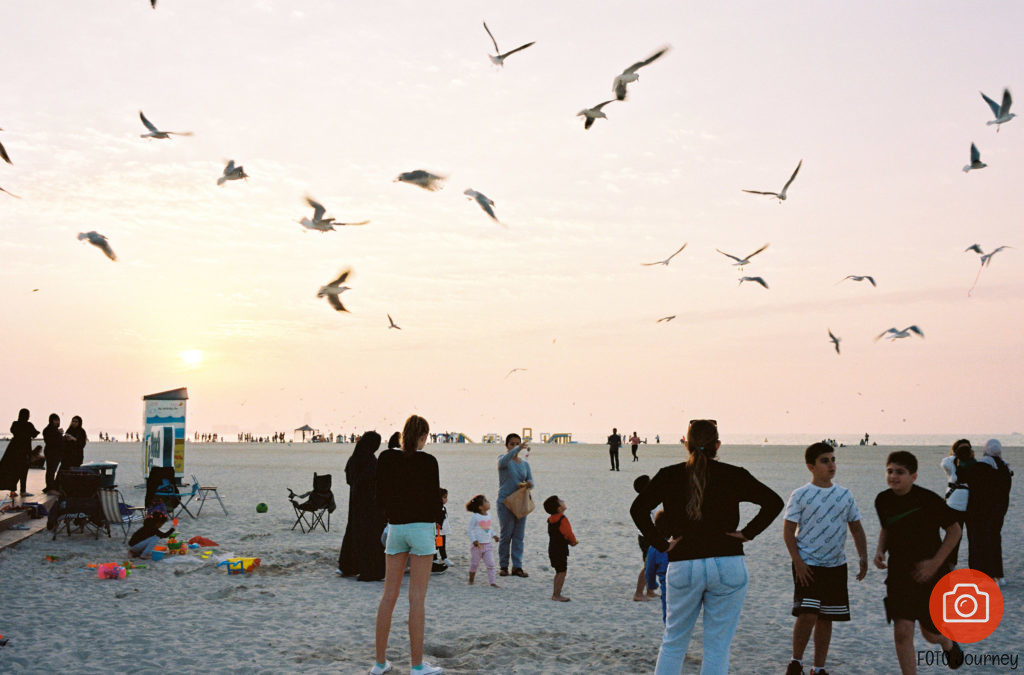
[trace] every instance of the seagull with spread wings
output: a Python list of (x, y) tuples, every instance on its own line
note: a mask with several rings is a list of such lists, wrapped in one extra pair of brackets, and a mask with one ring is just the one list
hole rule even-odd
[(475, 201), (486, 214), (498, 224), (504, 225), (497, 217), (493, 209), (495, 205), (494, 201), (490, 199), (484, 194), (472, 189), (466, 189), (463, 194), (469, 199)]
[(982, 92), (979, 92), (992, 111), (994, 119), (986, 122), (986, 125), (997, 125), (997, 134), (1000, 126), (1015, 117), (1015, 114), (1010, 112), (1010, 108), (1012, 104), (1012, 98), (1008, 89), (1004, 88), (1001, 104), (998, 104)]
[(401, 327), (396, 324), (393, 320), (390, 314), (388, 312), (387, 316), (389, 323), (388, 329), (396, 329), (401, 330)]
[(677, 315), (671, 315), (659, 318), (656, 322), (669, 322), (676, 318)]
[(829, 328), (828, 333), (830, 341), (833, 343), (836, 353), (840, 355), (840, 349), (839, 344), (841, 339), (833, 334)]
[(743, 189), (742, 191), (753, 194), (764, 195), (775, 197), (780, 202), (787, 200), (787, 191), (797, 175), (802, 165), (802, 158), (793, 173), (780, 192), (760, 191)]
[(150, 133), (140, 135), (141, 138), (160, 139), (168, 139), (172, 135), (191, 136), (193, 132), (184, 132), (164, 131), (160, 130), (148, 120), (142, 111), (140, 109), (139, 114), (140, 118), (145, 127), (149, 130)]
[(490, 60), (495, 66), (503, 67), (505, 59), (512, 54), (523, 50), (535, 44), (535, 42), (530, 42), (502, 54), (493, 35), (484, 21), (483, 25), (494, 46), (497, 55), (489, 55)]
[(525, 368), (513, 368), (507, 373), (504, 379), (506, 379), (517, 372), (523, 371), (524, 373), (527, 369)]
[(639, 77), (638, 70), (652, 63), (661, 57), (669, 50), (669, 46), (665, 46), (647, 58), (631, 65), (614, 78), (612, 88), (617, 100), (622, 101), (626, 99), (627, 93), (627, 84), (638, 81)]
[(742, 259), (736, 256), (727, 253), (716, 248), (715, 250), (721, 254), (735, 261), (733, 265), (742, 268), (750, 263), (751, 258), (768, 248), (769, 244), (767, 242), (766, 244), (754, 252)]
[(686, 248), (688, 242), (682, 245), (677, 251), (672, 254), (667, 258), (663, 260), (649, 263), (642, 263), (643, 266), (647, 266), (660, 265), (668, 266), (671, 259), (681, 252)]
[(981, 161), (980, 152), (972, 141), (970, 152), (970, 163), (964, 166), (962, 170), (966, 173), (970, 171), (984, 168), (988, 165)]
[(839, 283), (848, 279), (859, 282), (865, 280), (869, 282), (873, 287), (878, 287), (873, 277), (868, 275), (848, 275), (838, 282)]
[(446, 176), (432, 173), (421, 169), (401, 173), (393, 182), (403, 182), (415, 185), (429, 191), (437, 191), (443, 188)]
[(232, 180), (247, 179), (249, 175), (245, 173), (243, 166), (235, 164), (234, 160), (228, 160), (223, 172), (222, 176), (217, 178), (217, 184), (222, 185), (227, 181)]
[(341, 312), (349, 312), (342, 303), (339, 296), (351, 287), (343, 285), (352, 272), (351, 268), (344, 270), (336, 279), (321, 287), (315, 297), (326, 297), (328, 301), (335, 310)]
[(924, 338), (924, 335), (920, 328), (916, 325), (911, 325), (901, 330), (892, 327), (879, 334), (875, 339), (876, 341), (887, 336), (890, 341), (910, 337), (912, 333)]
[(88, 243), (98, 248), (112, 261), (117, 261), (117, 257), (109, 243), (107, 237), (95, 231), (91, 231), (86, 233), (80, 233), (76, 236), (78, 240), (87, 240)]
[(335, 227), (352, 226), (360, 226), (368, 224), (371, 221), (367, 220), (356, 222), (341, 222), (337, 221), (332, 217), (324, 217), (325, 213), (325, 207), (320, 203), (308, 196), (305, 198), (308, 205), (314, 209), (314, 211), (312, 219), (304, 217), (298, 221), (302, 226), (310, 230), (316, 230), (321, 232), (334, 231)]
[(585, 130), (590, 128), (593, 124), (595, 120), (600, 118), (607, 119), (607, 115), (602, 110), (603, 107), (608, 104), (615, 101), (615, 99), (605, 101), (590, 108), (583, 109), (576, 114), (576, 116), (580, 116), (585, 118), (584, 125)]
[(754, 277), (748, 276), (744, 276), (739, 279), (739, 285), (746, 281), (757, 283), (764, 287), (765, 289), (769, 288), (767, 284), (763, 278), (759, 276)]

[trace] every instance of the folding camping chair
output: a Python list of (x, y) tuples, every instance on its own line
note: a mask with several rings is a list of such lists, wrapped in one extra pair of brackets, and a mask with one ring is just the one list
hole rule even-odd
[[(331, 474), (319, 475), (314, 473), (312, 490), (298, 496), (288, 487), (289, 499), (295, 511), (296, 520), (292, 527), (299, 526), (303, 533), (311, 532), (318, 525), (325, 531), (329, 531), (330, 523), (330, 515), (336, 508), (335, 498), (331, 489), (332, 479)], [(296, 500), (308, 498), (305, 502), (300, 503)], [(325, 513), (327, 517), (326, 525), (324, 521)]]
[(101, 477), (95, 470), (79, 467), (62, 470), (60, 482), (62, 493), (57, 502), (49, 522), (54, 527), (52, 540), (56, 538), (63, 525), (69, 537), (72, 533), (72, 525), (76, 528), (76, 533), (84, 533), (91, 529), (97, 539), (105, 523), (98, 493)]
[(110, 524), (119, 524), (126, 540), (128, 536), (129, 526), (133, 523), (143, 519), (146, 506), (127, 506), (119, 490), (112, 488), (102, 488), (98, 491), (103, 514), (106, 520), (106, 533), (111, 537)]
[(193, 520), (195, 516), (186, 506), (199, 494), (198, 485), (194, 482), (190, 491), (180, 492), (175, 481), (174, 467), (152, 467), (147, 478), (147, 491), (145, 504), (147, 508), (157, 503), (163, 503), (171, 518), (177, 517), (183, 509)]
[(192, 477), (194, 486), (198, 486), (198, 491), (200, 503), (196, 513), (196, 518), (200, 514), (203, 506), (210, 492), (216, 498), (223, 510), (225, 515), (229, 515), (220, 497), (216, 486), (202, 485), (193, 473)]

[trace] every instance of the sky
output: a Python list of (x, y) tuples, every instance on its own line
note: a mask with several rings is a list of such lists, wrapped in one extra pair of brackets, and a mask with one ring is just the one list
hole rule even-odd
[[(1024, 118), (995, 129), (979, 90), (998, 100), (1005, 86), (1024, 95), (1024, 63), (1017, 46), (1024, 5), (956, 2), (765, 3), (371, 3), (169, 0), (66, 1), (0, 4), (0, 37), (6, 64), (0, 138), (14, 164), (0, 164), (0, 185), (22, 199), (0, 194), (0, 296), (3, 301), (0, 407), (12, 420), (26, 406), (41, 427), (48, 413), (80, 414), (90, 432), (141, 430), (142, 395), (183, 386), (190, 390), (188, 431), (270, 433), (307, 423), (326, 432), (397, 428), (414, 411), (439, 430), (569, 432), (582, 441), (602, 439), (613, 427), (674, 438), (696, 417), (715, 417), (723, 434), (985, 434), (1024, 431), (1024, 221)], [(575, 112), (609, 99), (614, 75), (665, 45), (671, 46), (588, 131)], [(309, 194), (340, 220), (372, 223), (322, 234), (302, 230)], [(347, 267), (354, 270), (343, 299), (350, 313), (337, 313), (315, 292)], [(433, 193), (392, 180), (412, 168), (448, 175), (445, 189)], [(770, 288), (737, 283), (740, 273), (716, 249), (743, 256), (767, 243), (743, 274), (764, 277)], [(140, 109), (160, 128), (195, 133), (166, 140), (141, 139)], [(75, 235), (92, 230), (106, 234), (119, 259), (115, 264)], [(970, 244), (1004, 246), (967, 296), (980, 266)], [(494, 67), (484, 20), (503, 49), (537, 43)], [(740, 190), (779, 190), (800, 160), (803, 166), (784, 203)], [(495, 200), (499, 226), (461, 193), (471, 187)], [(926, 337), (875, 342), (879, 332), (918, 324)], [(243, 164), (250, 179), (216, 186), (227, 159)], [(989, 167), (964, 174), (972, 141)], [(874, 275), (879, 287), (839, 280), (850, 274)], [(669, 266), (643, 266), (685, 244)], [(842, 339), (838, 356), (827, 338), (829, 329)], [(403, 330), (388, 330), (388, 313)]]

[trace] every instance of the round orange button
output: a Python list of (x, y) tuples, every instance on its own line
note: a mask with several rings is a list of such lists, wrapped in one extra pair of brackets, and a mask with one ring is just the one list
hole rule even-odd
[(1003, 612), (1003, 598), (997, 583), (986, 574), (969, 568), (955, 570), (942, 577), (931, 592), (929, 603), (930, 616), (941, 634), (959, 643), (973, 643), (984, 639), (990, 635), (1000, 623)]

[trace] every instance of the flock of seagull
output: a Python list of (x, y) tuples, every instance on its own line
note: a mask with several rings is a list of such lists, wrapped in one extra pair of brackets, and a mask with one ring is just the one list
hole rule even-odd
[[(609, 104), (626, 100), (629, 85), (639, 80), (639, 70), (655, 62), (669, 51), (670, 46), (664, 46), (646, 58), (634, 63), (615, 76), (611, 84), (614, 97), (578, 112), (576, 116), (584, 118), (584, 129), (590, 129), (597, 119), (608, 119), (603, 109)], [(339, 227), (368, 225), (370, 221), (342, 222), (328, 216), (325, 206), (307, 195), (304, 200), (313, 211), (311, 217), (303, 217), (297, 221), (304, 229), (323, 233), (334, 231)], [(431, 193), (444, 188), (448, 176), (421, 169), (399, 173), (394, 180), (416, 186)], [(348, 312), (340, 296), (351, 288), (344, 283), (353, 275), (350, 268), (342, 271), (338, 277), (319, 288), (316, 298), (324, 298), (337, 312)], [(982, 96), (994, 116), (985, 125), (995, 125), (997, 131), (1016, 116), (1011, 112), (1012, 98), (1008, 89), (1004, 89), (1001, 102), (997, 103), (982, 92)], [(503, 68), (507, 58), (534, 45), (533, 40), (503, 53), (485, 20), (483, 27), (494, 46), (495, 54), (487, 54), (491, 64)], [(157, 128), (140, 109), (139, 117), (146, 130), (140, 137), (150, 140), (164, 140), (176, 136), (192, 136), (191, 131), (168, 131)], [(505, 226), (496, 214), (494, 201), (478, 190), (469, 188), (462, 193), (497, 224)], [(95, 231), (77, 234), (78, 240), (87, 242), (101, 251), (113, 262), (118, 259), (107, 237)], [(745, 193), (772, 197), (780, 204), (787, 200), (788, 191), (802, 168), (802, 158), (779, 192), (743, 189)], [(226, 165), (216, 182), (220, 187), (229, 181), (246, 180), (249, 176), (241, 165), (226, 159)], [(1001, 245), (986, 254), (977, 243), (964, 250), (978, 254), (981, 266), (968, 295), (973, 291), (982, 270), (990, 264), (992, 257), (1011, 246)], [(887, 338), (891, 341), (912, 336), (924, 337), (922, 330), (915, 324), (902, 329), (891, 327), (879, 334), (875, 339)], [(769, 248), (767, 243), (743, 258), (715, 248), (717, 252), (732, 260), (741, 273), (754, 257)], [(965, 173), (986, 168), (976, 144), (971, 142), (969, 163), (962, 168)], [(685, 243), (665, 259), (641, 264), (645, 266), (666, 266), (688, 247)], [(739, 285), (748, 282), (758, 284), (768, 291), (769, 285), (762, 276), (740, 276)], [(869, 275), (849, 275), (838, 281), (868, 281), (872, 287), (877, 287), (874, 277)], [(829, 328), (828, 337), (838, 355), (840, 339)], [(0, 142), (0, 160), (13, 165), (5, 147)], [(388, 329), (401, 329), (388, 313)], [(656, 319), (660, 323), (673, 321), (675, 314)], [(14, 198), (21, 198), (0, 186), (0, 191)], [(506, 377), (525, 369), (515, 368)], [(152, 8), (156, 10), (157, 0), (150, 0)]]

